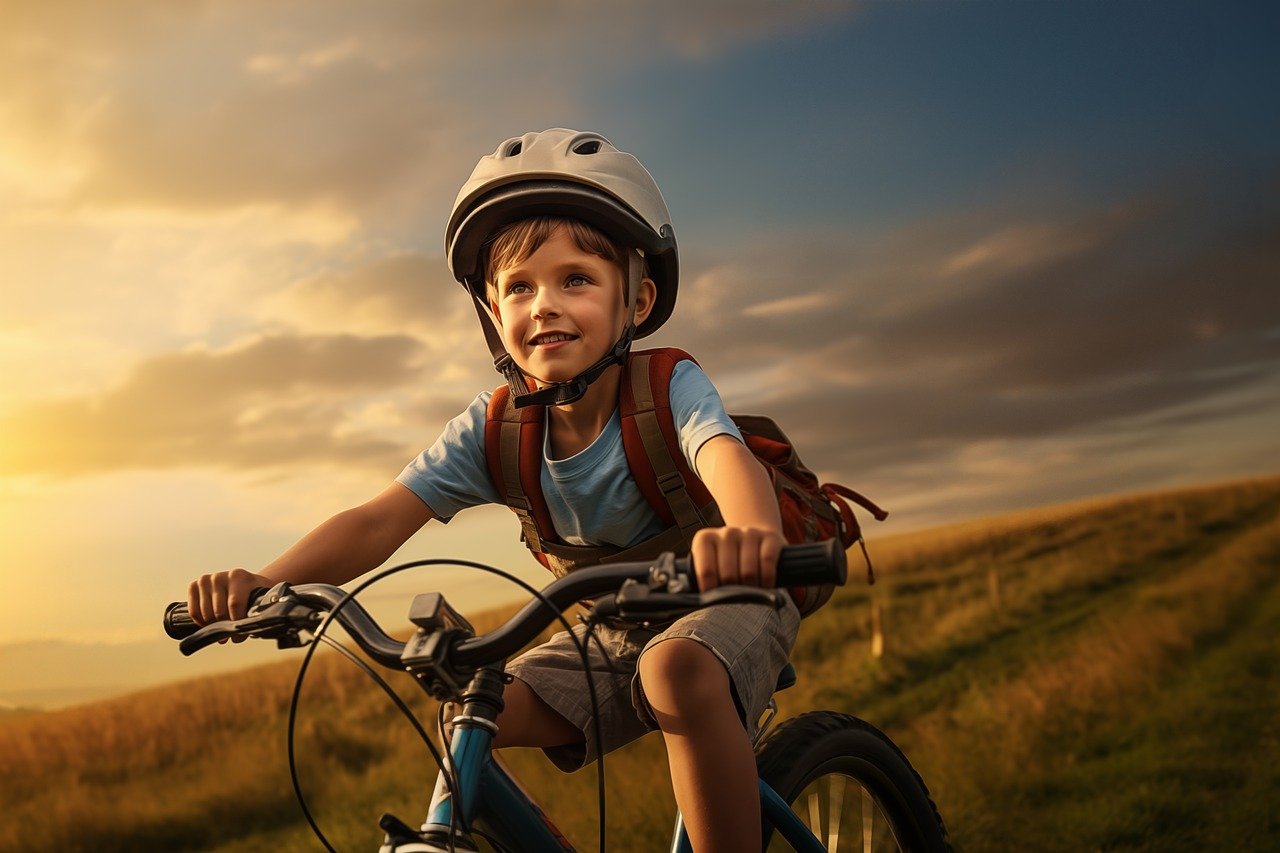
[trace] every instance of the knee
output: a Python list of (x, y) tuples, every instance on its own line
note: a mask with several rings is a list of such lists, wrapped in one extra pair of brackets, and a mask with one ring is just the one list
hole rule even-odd
[(687, 711), (705, 710), (714, 705), (731, 700), (728, 674), (720, 660), (708, 649), (697, 641), (684, 638), (674, 638), (660, 643), (647, 650), (640, 658), (638, 670), (645, 696), (655, 712), (681, 714)]

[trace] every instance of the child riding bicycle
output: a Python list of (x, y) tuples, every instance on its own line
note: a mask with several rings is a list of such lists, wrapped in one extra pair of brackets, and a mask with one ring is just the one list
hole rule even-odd
[[(476, 304), (482, 327), (506, 386), (481, 393), (381, 494), (326, 521), (258, 573), (237, 569), (204, 575), (190, 584), (187, 604), (196, 623), (244, 617), (250, 590), (282, 581), (342, 584), (378, 566), (430, 519), (448, 522), (459, 510), (486, 503), (506, 503), (520, 516), (525, 543), (557, 574), (599, 559), (671, 550), (692, 552), (703, 591), (722, 584), (772, 585), (784, 531), (773, 485), (726, 412), (712, 383), (692, 360), (680, 357), (669, 375), (670, 416), (680, 451), (677, 466), (704, 484), (715, 505), (690, 508), (681, 524), (659, 518), (629, 470), (618, 400), (630, 392), (631, 341), (655, 332), (672, 314), (678, 285), (678, 252), (665, 201), (644, 166), (597, 134), (554, 129), (507, 140), (480, 161), (457, 197), (445, 236), (450, 267)], [(800, 616), (789, 599), (782, 609), (736, 603), (700, 610), (669, 623), (650, 627), (618, 621), (595, 627), (601, 642), (587, 646), (601, 706), (598, 724), (586, 702), (581, 657), (567, 631), (511, 662), (494, 746), (540, 746), (557, 766), (570, 771), (595, 760), (596, 724), (606, 752), (657, 728), (664, 734), (674, 794), (696, 851), (757, 849), (760, 842), (759, 801), (750, 735), (794, 644)]]

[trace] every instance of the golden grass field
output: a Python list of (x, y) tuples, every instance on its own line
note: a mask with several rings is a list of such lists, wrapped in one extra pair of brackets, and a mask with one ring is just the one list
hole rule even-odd
[[(859, 715), (892, 735), (928, 782), (958, 850), (1280, 850), (1280, 477), (1253, 481), (1071, 504), (870, 542), (879, 582), (871, 588), (861, 581), (861, 555), (851, 554), (851, 581), (822, 612), (805, 621), (794, 657), (801, 682), (778, 696), (783, 715), (824, 707)], [(285, 715), (297, 653), (277, 665), (169, 686), (77, 708), (0, 720), (0, 851), (319, 850), (293, 801), (285, 758)], [(302, 778), (313, 811), (339, 850), (377, 850), (377, 816), (388, 810), (411, 822), (419, 821), (436, 774), (428, 753), (383, 695), (351, 666), (330, 653), (319, 657), (304, 693), (299, 730)], [(610, 850), (665, 850), (673, 809), (661, 741), (655, 734), (607, 758)], [(507, 761), (571, 839), (583, 849), (595, 849), (595, 770), (562, 775), (534, 751), (516, 751)], [(871, 656), (871, 606), (883, 614), (884, 655)], [(415, 695), (407, 677), (394, 683), (427, 720), (435, 705)], [(488, 613), (474, 620), (482, 630), (499, 617)]]

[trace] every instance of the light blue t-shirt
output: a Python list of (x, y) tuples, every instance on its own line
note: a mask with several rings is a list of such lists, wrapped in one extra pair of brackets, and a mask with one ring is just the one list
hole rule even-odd
[[(622, 440), (620, 414), (617, 409), (595, 441), (576, 455), (562, 460), (550, 460), (549, 446), (544, 444), (541, 484), (556, 531), (567, 544), (628, 548), (662, 531), (665, 526), (641, 494), (628, 469)], [(487, 408), (492, 391), (480, 393), (465, 411), (450, 421), (436, 442), (408, 465), (396, 479), (419, 496), (439, 519), (446, 522), (461, 509), (487, 503), (504, 503), (491, 480), (486, 462), (484, 435)], [(730, 435), (741, 441), (741, 434), (726, 413), (716, 388), (697, 365), (687, 360), (678, 363), (671, 376), (670, 401), (682, 451), (692, 470), (697, 452), (706, 441), (718, 435)]]

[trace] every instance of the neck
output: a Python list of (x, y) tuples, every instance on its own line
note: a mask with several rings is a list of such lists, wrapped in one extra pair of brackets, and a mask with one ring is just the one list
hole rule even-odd
[(592, 383), (583, 397), (572, 404), (549, 407), (549, 416), (554, 435), (555, 431), (572, 436), (594, 438), (599, 435), (611, 416), (617, 404), (621, 374), (621, 366), (615, 364), (606, 369), (596, 381)]

